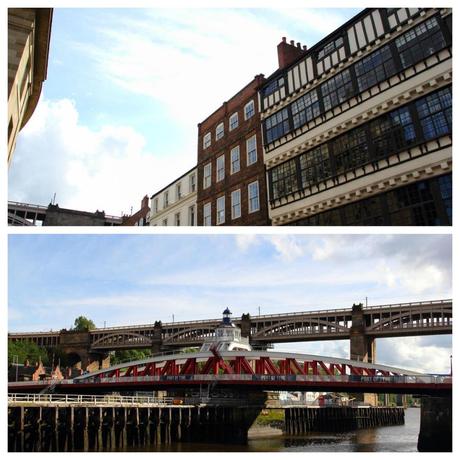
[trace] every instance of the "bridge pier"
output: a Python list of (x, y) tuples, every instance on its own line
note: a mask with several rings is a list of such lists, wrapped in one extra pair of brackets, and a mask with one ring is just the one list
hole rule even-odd
[(437, 397), (425, 396), (421, 398), (421, 410), (420, 429), (417, 448), (421, 452), (452, 452), (452, 396), (446, 397)]
[(248, 439), (248, 430), (264, 406), (250, 405), (228, 406), (211, 405), (203, 406), (182, 406), (145, 407), (134, 405), (130, 407), (98, 406), (89, 403), (78, 407), (46, 406), (37, 405), (24, 407), (13, 406), (8, 408), (8, 452), (50, 452), (87, 451), (95, 452), (121, 450), (131, 447), (166, 444), (178, 442), (195, 442), (237, 444), (246, 444)]
[[(370, 337), (366, 334), (366, 322), (362, 304), (353, 304), (352, 311), (352, 325), (350, 329), (350, 359), (365, 362), (374, 363), (376, 356), (376, 344), (374, 338)], [(375, 406), (377, 405), (377, 395), (368, 393), (352, 394), (356, 401), (358, 401)]]

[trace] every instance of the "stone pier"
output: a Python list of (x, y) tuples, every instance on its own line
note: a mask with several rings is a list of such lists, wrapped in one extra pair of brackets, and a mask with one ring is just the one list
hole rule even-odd
[(452, 397), (431, 397), (427, 396), (421, 398), (421, 410), (420, 429), (417, 448), (421, 452), (452, 452)]

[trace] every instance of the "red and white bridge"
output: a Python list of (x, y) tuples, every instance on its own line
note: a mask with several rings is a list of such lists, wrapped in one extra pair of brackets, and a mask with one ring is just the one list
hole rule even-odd
[(452, 377), (424, 374), (388, 366), (344, 359), (294, 353), (261, 351), (231, 351), (219, 353), (215, 349), (208, 352), (182, 353), (155, 356), (137, 361), (123, 363), (80, 376), (71, 380), (28, 382), (9, 382), (8, 392), (23, 392), (30, 393), (44, 391), (51, 385), (57, 393), (105, 393), (117, 391), (150, 391), (163, 389), (186, 388), (207, 385), (239, 389), (258, 390), (340, 391), (355, 393), (361, 392), (423, 394), (439, 395), (452, 393)]

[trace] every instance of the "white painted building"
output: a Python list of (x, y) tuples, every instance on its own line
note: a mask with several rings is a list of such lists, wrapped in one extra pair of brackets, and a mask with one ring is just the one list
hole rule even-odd
[(197, 226), (196, 208), (197, 190), (197, 181), (196, 166), (183, 175), (156, 193), (151, 196), (150, 226)]

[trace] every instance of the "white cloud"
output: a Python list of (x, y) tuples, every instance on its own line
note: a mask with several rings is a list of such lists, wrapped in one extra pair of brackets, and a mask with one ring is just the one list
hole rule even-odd
[(175, 154), (173, 162), (167, 157), (146, 151), (144, 138), (130, 126), (105, 125), (98, 129), (92, 129), (80, 122), (76, 102), (67, 99), (52, 101), (42, 99), (34, 115), (21, 134), (10, 172), (9, 185), (9, 199), (46, 205), (52, 200), (52, 193), (56, 192), (56, 201), (60, 206), (87, 211), (105, 210), (107, 214), (120, 215), (122, 211), (128, 214), (132, 205), (136, 211), (144, 194), (153, 192), (155, 184), (164, 184), (166, 177), (180, 176), (187, 168), (186, 164), (193, 165), (193, 159), (187, 156), (184, 152)]

